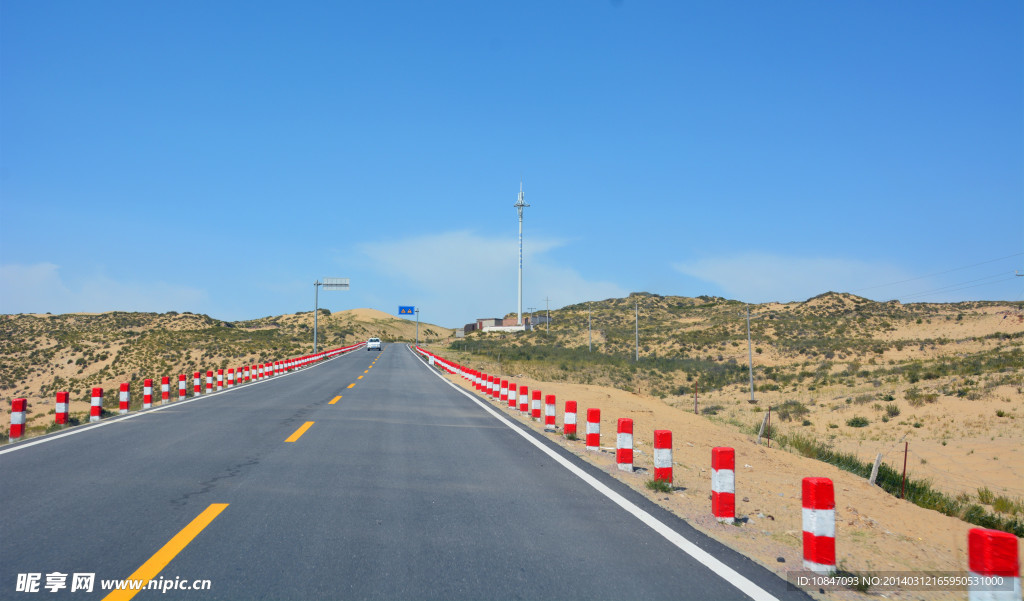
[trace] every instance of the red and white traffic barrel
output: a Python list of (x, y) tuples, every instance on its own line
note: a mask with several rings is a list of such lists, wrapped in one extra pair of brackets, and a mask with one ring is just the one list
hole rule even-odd
[(519, 405), (518, 410), (523, 414), (527, 414), (529, 411), (529, 388), (525, 385), (521, 385), (519, 389), (518, 401)]
[(711, 474), (712, 482), (712, 513), (719, 522), (735, 522), (735, 452), (733, 448), (727, 447), (714, 447), (712, 451), (712, 470)]
[(227, 371), (227, 387), (229, 388), (234, 387), (235, 383), (235, 369), (230, 367)]
[(588, 408), (586, 415), (586, 450), (600, 451), (600, 424), (601, 418), (600, 413), (600, 409), (596, 408)]
[(168, 404), (170, 401), (170, 376), (163, 376), (161, 379), (161, 404)]
[(120, 383), (119, 404), (119, 414), (125, 414), (129, 413), (130, 397), (130, 383)]
[(148, 409), (152, 407), (152, 391), (153, 379), (145, 379), (144, 382), (143, 396), (143, 400), (142, 409)]
[(807, 477), (802, 480), (803, 563), (804, 568), (817, 573), (827, 574), (836, 572), (835, 532), (835, 502), (833, 482), (829, 478), (817, 477)]
[(541, 401), (542, 397), (542, 392), (539, 390), (533, 390), (531, 400), (531, 416), (534, 421), (541, 421), (542, 413)]
[(656, 481), (662, 481), (672, 485), (673, 477), (672, 434), (670, 430), (654, 430), (653, 452), (654, 472), (653, 479)]
[(557, 430), (556, 421), (556, 397), (553, 393), (545, 396), (544, 417), (544, 427), (545, 431), (553, 432)]
[(217, 369), (216, 378), (216, 390), (221, 391), (224, 386), (224, 369)]
[(178, 378), (178, 393), (179, 401), (184, 400), (187, 395), (187, 378), (185, 374), (180, 374)]
[(513, 410), (517, 409), (517, 394), (518, 388), (517, 384), (513, 382), (509, 382), (508, 393), (508, 408), (513, 409)]
[(502, 379), (500, 382), (500, 393), (499, 400), (507, 402), (508, 398), (508, 380)]
[(619, 418), (617, 424), (616, 460), (618, 469), (631, 472), (633, 471), (633, 420), (629, 418)]
[(57, 424), (64, 424), (68, 423), (69, 417), (69, 392), (64, 391), (56, 393), (55, 422)]
[(193, 376), (194, 384), (194, 395), (198, 396), (202, 394), (201, 372), (196, 371)]
[(212, 370), (207, 370), (206, 375), (206, 393), (209, 394), (213, 392), (213, 377), (214, 375)]
[(26, 412), (27, 400), (24, 398), (12, 399), (10, 422), (9, 441), (14, 442), (21, 439), (24, 434), (26, 419)]
[(968, 557), (970, 581), (968, 587), (968, 601), (1020, 601), (1022, 597), (1018, 539), (1012, 534), (1001, 531), (978, 528), (971, 528), (968, 535)]
[(571, 400), (566, 402), (565, 407), (563, 421), (563, 431), (566, 436), (571, 435), (575, 435), (577, 431), (577, 402)]
[(103, 388), (99, 387), (93, 387), (91, 393), (90, 422), (95, 422), (100, 420), (102, 413)]

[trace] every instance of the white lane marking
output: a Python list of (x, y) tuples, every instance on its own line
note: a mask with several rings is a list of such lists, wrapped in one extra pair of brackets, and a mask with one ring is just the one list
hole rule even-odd
[[(225, 393), (243, 390), (252, 386), (277, 381), (281, 378), (296, 375), (302, 371), (295, 371), (274, 376), (268, 379), (260, 380), (232, 388), (206, 394), (183, 401), (175, 401), (156, 407), (140, 411), (136, 413), (109, 418), (85, 427), (75, 427), (67, 432), (35, 440), (26, 441), (13, 447), (0, 450), (0, 455), (25, 449), (52, 441), (116, 423), (155, 413), (170, 408), (214, 397)], [(309, 367), (314, 368), (332, 361), (349, 355), (351, 353), (343, 353), (337, 356), (318, 363)]]
[[(470, 393), (446, 379), (434, 370), (430, 370), (434, 375), (471, 400), (568, 470), (655, 531), (681, 550), (689, 555), (755, 601), (779, 601), (778, 599), (681, 535), (639, 507), (623, 497), (516, 426), (502, 415)], [(415, 351), (407, 347), (415, 355)]]

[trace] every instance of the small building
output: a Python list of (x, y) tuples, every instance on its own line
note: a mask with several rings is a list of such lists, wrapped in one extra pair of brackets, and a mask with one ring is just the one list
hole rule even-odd
[(487, 327), (503, 326), (503, 319), (499, 318), (477, 318), (477, 329), (481, 330)]
[(535, 314), (528, 317), (530, 323), (534, 325), (547, 324), (552, 320), (546, 315), (539, 314)]

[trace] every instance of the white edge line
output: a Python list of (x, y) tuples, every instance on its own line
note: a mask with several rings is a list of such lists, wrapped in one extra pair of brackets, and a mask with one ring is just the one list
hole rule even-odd
[[(668, 526), (564, 458), (518, 427), (502, 415), (470, 393), (446, 379), (435, 370), (429, 370), (436, 376), (454, 389), (468, 398), (546, 454), (569, 471), (604, 495), (673, 544), (745, 594), (756, 601), (779, 601), (778, 599), (707, 552), (703, 550)], [(411, 347), (407, 347), (415, 356), (416, 352)]]
[[(13, 447), (0, 450), (0, 455), (14, 452), (56, 440), (120, 422), (161, 411), (168, 408), (177, 407), (194, 402), (206, 399), (229, 392), (233, 392), (243, 387), (262, 384), (283, 377), (294, 376), (302, 371), (280, 374), (264, 380), (259, 380), (238, 386), (196, 396), (184, 401), (171, 400), (169, 403), (127, 415), (109, 418), (85, 427), (77, 427), (67, 432), (35, 440), (18, 443)], [(349, 354), (349, 351), (323, 361), (307, 367), (314, 368)]]

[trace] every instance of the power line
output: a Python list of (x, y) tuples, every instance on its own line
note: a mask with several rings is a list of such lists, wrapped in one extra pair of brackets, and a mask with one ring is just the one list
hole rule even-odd
[(1008, 277), (1004, 274), (997, 274), (986, 277), (962, 282), (931, 290), (901, 296), (904, 299), (926, 296), (947, 292), (952, 292), (975, 287), (1004, 282), (1014, 280), (1013, 276)]
[(1022, 252), (969, 265), (934, 273), (889, 283), (876, 285), (853, 290), (850, 292), (856, 292), (900, 284), (927, 278), (948, 273), (995, 262), (1015, 257), (1024, 255), (1024, 252)]

